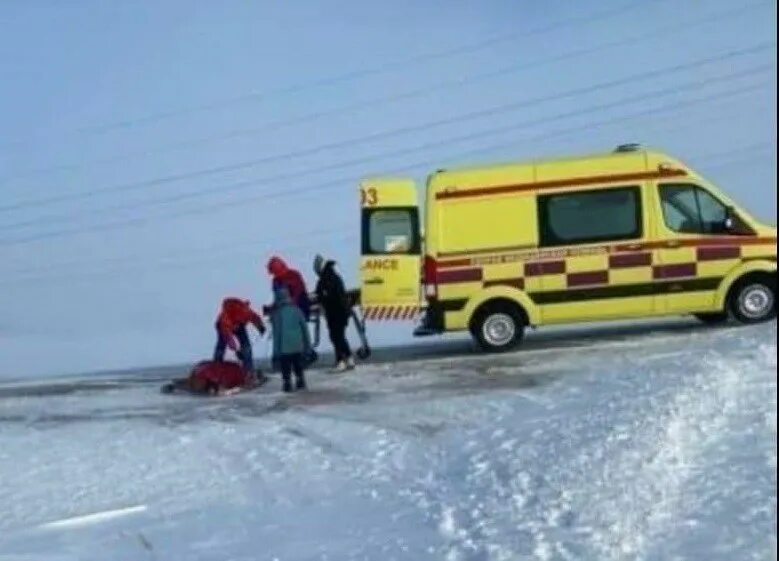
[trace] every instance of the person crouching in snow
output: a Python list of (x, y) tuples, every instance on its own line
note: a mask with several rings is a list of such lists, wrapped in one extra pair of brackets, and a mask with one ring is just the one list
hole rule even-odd
[(273, 291), (282, 286), (286, 287), (294, 304), (298, 306), (302, 312), (307, 321), (310, 316), (310, 311), (311, 305), (304, 279), (300, 272), (289, 267), (285, 261), (277, 256), (270, 258), (267, 265), (267, 269), (272, 278), (272, 289)]
[(279, 286), (274, 292), (274, 304), (271, 311), (271, 320), (273, 343), (273, 362), (280, 368), (283, 379), (283, 392), (289, 392), (293, 390), (291, 376), (293, 372), (296, 380), (295, 388), (301, 390), (306, 388), (304, 373), (305, 363), (305, 357), (311, 352), (312, 348), (306, 320), (302, 312), (293, 302), (288, 289), (284, 286)]
[(324, 312), (328, 330), (335, 354), (336, 363), (334, 371), (341, 372), (353, 369), (355, 365), (351, 350), (346, 335), (346, 331), (351, 313), (351, 305), (342, 279), (335, 269), (335, 262), (331, 260), (325, 260), (321, 255), (317, 255), (314, 260), (314, 270), (318, 277), (316, 292), (317, 301)]
[[(246, 325), (251, 322), (262, 336), (266, 333), (266, 328), (261, 318), (251, 307), (249, 302), (233, 297), (223, 299), (221, 311), (216, 321), (217, 341), (212, 359), (216, 362), (223, 362), (226, 348), (233, 350), (247, 373), (254, 374), (254, 367), (251, 342), (247, 332)], [(258, 379), (262, 377), (261, 373), (257, 372)]]
[(256, 378), (241, 365), (233, 362), (202, 361), (193, 367), (188, 377), (175, 380), (161, 388), (163, 393), (172, 393), (179, 391), (197, 394), (217, 396), (222, 395), (229, 395), (257, 387), (259, 383)]

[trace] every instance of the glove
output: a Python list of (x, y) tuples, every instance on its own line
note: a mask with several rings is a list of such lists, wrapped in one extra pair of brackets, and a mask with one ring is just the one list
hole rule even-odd
[(267, 328), (263, 325), (264, 326), (259, 327), (258, 331), (259, 331), (261, 338), (263, 335), (264, 337), (267, 332)]

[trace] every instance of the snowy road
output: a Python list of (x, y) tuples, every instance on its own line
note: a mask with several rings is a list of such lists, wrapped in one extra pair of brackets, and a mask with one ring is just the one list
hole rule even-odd
[(314, 373), (309, 394), (284, 397), (272, 391), (223, 399), (171, 398), (156, 393), (157, 383), (99, 378), (89, 383), (0, 386), (0, 560), (277, 560), (281, 561), (422, 560), (472, 561), (565, 560), (776, 559), (776, 325), (746, 329), (650, 331), (567, 349), (530, 343), (524, 352), (496, 357), (466, 356), (381, 363), (339, 378)]

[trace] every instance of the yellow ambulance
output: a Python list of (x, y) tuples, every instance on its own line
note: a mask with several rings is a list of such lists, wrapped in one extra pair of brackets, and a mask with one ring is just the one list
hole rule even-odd
[(372, 178), (361, 183), (362, 240), (360, 299), (366, 321), (417, 320), (416, 335), (468, 330), (483, 350), (505, 351), (520, 343), (526, 327), (671, 315), (694, 315), (705, 323), (720, 323), (732, 318), (744, 324), (772, 320), (776, 315), (777, 230), (758, 221), (708, 181), (677, 159), (634, 145), (624, 145), (609, 153), (572, 158), (436, 171), (428, 177), (423, 212), (419, 208), (416, 188), (412, 179)]

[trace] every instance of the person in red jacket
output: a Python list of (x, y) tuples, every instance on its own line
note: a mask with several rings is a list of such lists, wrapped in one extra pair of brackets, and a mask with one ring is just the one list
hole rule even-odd
[(221, 311), (216, 321), (217, 341), (212, 359), (216, 362), (222, 362), (227, 348), (233, 349), (247, 373), (254, 373), (251, 342), (247, 332), (246, 325), (251, 322), (262, 336), (267, 331), (261, 318), (251, 307), (249, 302), (235, 297), (228, 297), (223, 300)]
[(300, 272), (289, 267), (283, 259), (277, 256), (272, 256), (268, 262), (267, 269), (272, 278), (272, 291), (274, 292), (282, 287), (286, 287), (292, 300), (300, 309), (307, 320), (310, 316), (311, 302), (306, 287), (304, 279)]

